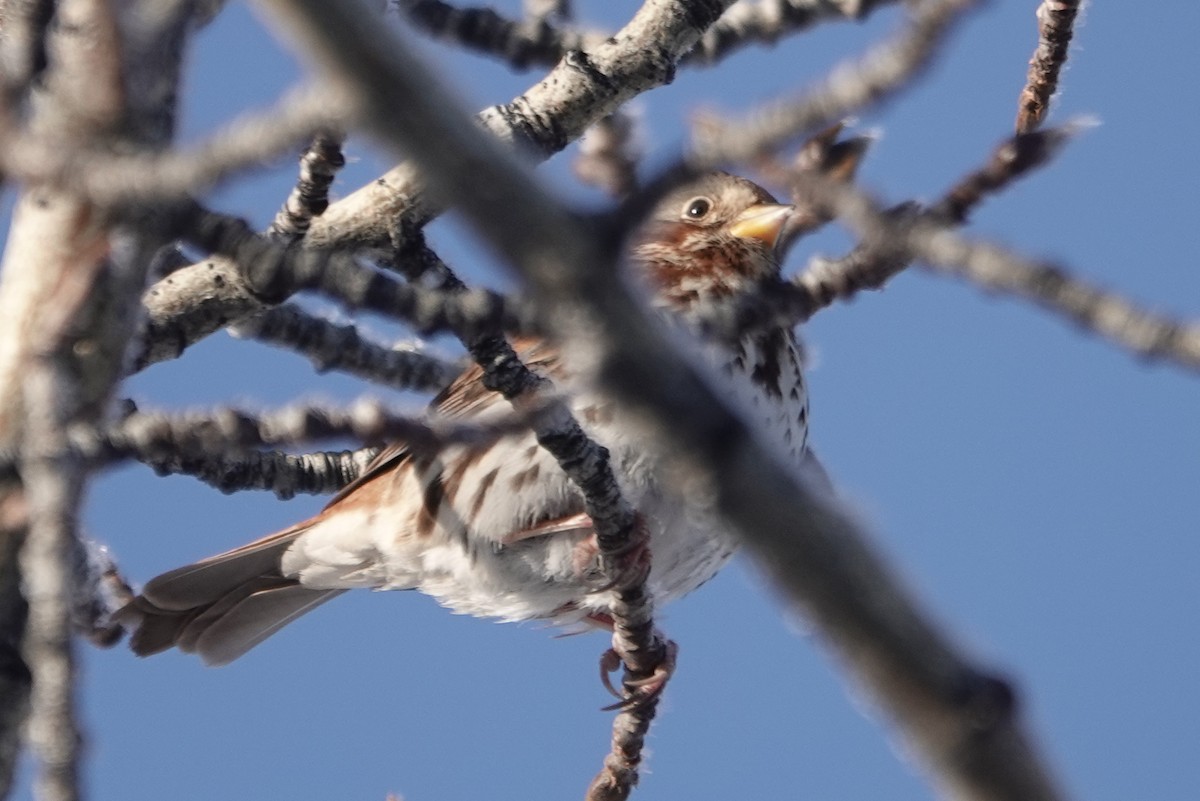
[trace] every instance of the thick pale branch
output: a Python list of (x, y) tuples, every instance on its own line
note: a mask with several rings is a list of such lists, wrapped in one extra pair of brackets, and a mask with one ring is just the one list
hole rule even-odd
[[(571, 51), (542, 79), (508, 103), (483, 110), (477, 118), (482, 127), (523, 154), (539, 160), (549, 157), (580, 137), (588, 127), (634, 97), (673, 80), (676, 61), (694, 45), (705, 30), (732, 4), (732, 0), (647, 0), (623, 29), (593, 48)], [(441, 207), (436, 199), (428, 198), (412, 164), (402, 164), (364, 187), (334, 203), (309, 231), (311, 246), (345, 245), (357, 247), (390, 247), (400, 234), (420, 226)], [(343, 36), (336, 46), (353, 50), (357, 44), (337, 31), (327, 31), (330, 36)], [(459, 197), (457, 188), (439, 189), (442, 197)]]
[(23, 589), (29, 605), (29, 621), (23, 650), (33, 678), (28, 738), (42, 764), (38, 784), (39, 796), (47, 801), (72, 801), (80, 797), (79, 762), (82, 740), (75, 701), (75, 659), (72, 638), (72, 598), (76, 594), (74, 565), (83, 559), (76, 521), (86, 473), (84, 464), (67, 447), (65, 430), (77, 392), (59, 357), (45, 356), (29, 370), (23, 384), (26, 410), (21, 476), (30, 521), (20, 561)]

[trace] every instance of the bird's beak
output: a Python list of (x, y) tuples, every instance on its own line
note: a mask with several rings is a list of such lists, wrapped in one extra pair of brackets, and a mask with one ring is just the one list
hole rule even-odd
[(796, 210), (795, 206), (779, 204), (760, 204), (752, 206), (744, 211), (735, 218), (729, 228), (730, 233), (740, 238), (757, 240), (773, 251), (777, 249), (787, 239), (783, 235)]

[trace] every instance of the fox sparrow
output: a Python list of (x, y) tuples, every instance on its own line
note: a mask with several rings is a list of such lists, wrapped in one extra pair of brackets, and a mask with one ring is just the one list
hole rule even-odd
[[(238, 657), (293, 620), (349, 588), (418, 589), (458, 613), (509, 620), (545, 620), (557, 625), (606, 624), (613, 593), (595, 581), (596, 540), (580, 495), (531, 432), (483, 446), (451, 446), (432, 456), (391, 446), (315, 517), (242, 547), (166, 573), (151, 580), (121, 615), (135, 627), (130, 646), (142, 656), (174, 647), (198, 653), (208, 664), (222, 665)], [(717, 172), (664, 198), (635, 238), (631, 260), (653, 292), (654, 303), (668, 317), (687, 320), (712, 305), (728, 304), (778, 278), (778, 253), (802, 215), (748, 180)], [(547, 342), (526, 338), (512, 341), (524, 363), (555, 380), (584, 429), (611, 452), (613, 466), (625, 496), (642, 517), (649, 535), (649, 589), (660, 603), (683, 595), (710, 579), (732, 556), (737, 544), (701, 503), (683, 501), (661, 490), (654, 461), (611, 400), (575, 386), (571, 367)], [(705, 346), (726, 377), (733, 400), (762, 421), (797, 463), (805, 453), (807, 401), (798, 346), (790, 328), (771, 328), (746, 335), (737, 344)], [(483, 387), (481, 369), (471, 366), (431, 403), (436, 414), (482, 421), (507, 411), (507, 401)]]

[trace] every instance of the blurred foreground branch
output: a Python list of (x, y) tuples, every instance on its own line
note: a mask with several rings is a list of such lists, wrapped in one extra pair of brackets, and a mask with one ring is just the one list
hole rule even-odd
[[(599, 380), (621, 401), (642, 412), (668, 442), (677, 467), (701, 478), (715, 493), (720, 510), (761, 556), (764, 565), (806, 609), (855, 675), (886, 708), (946, 792), (958, 798), (1035, 801), (1060, 797), (1016, 718), (1009, 685), (968, 662), (925, 618), (866, 544), (853, 521), (829, 499), (812, 490), (776, 461), (773, 449), (760, 443), (646, 317), (613, 272), (611, 249), (597, 241), (596, 232), (562, 209), (489, 137), (443, 105), (432, 115), (397, 116), (393, 111), (436, 94), (437, 79), (404, 46), (359, 30), (353, 52), (325, 38), (330, 29), (354, 30), (353, 14), (309, 0), (290, 7), (276, 1), (268, 4), (291, 24), (328, 72), (362, 95), (372, 131), (389, 145), (413, 154), (429, 177), (451, 193), (470, 222), (519, 268), (528, 281), (550, 329), (589, 358)], [(593, 786), (592, 798), (621, 798), (629, 793), (628, 777), (602, 774)]]

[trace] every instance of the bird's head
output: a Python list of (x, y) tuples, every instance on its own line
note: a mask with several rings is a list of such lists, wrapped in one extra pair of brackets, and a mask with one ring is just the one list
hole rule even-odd
[(779, 274), (779, 260), (796, 216), (796, 207), (776, 201), (765, 189), (746, 179), (718, 171), (669, 193), (655, 208), (634, 240), (633, 259), (639, 271), (656, 292), (656, 304), (681, 313), (706, 304), (733, 300)]

